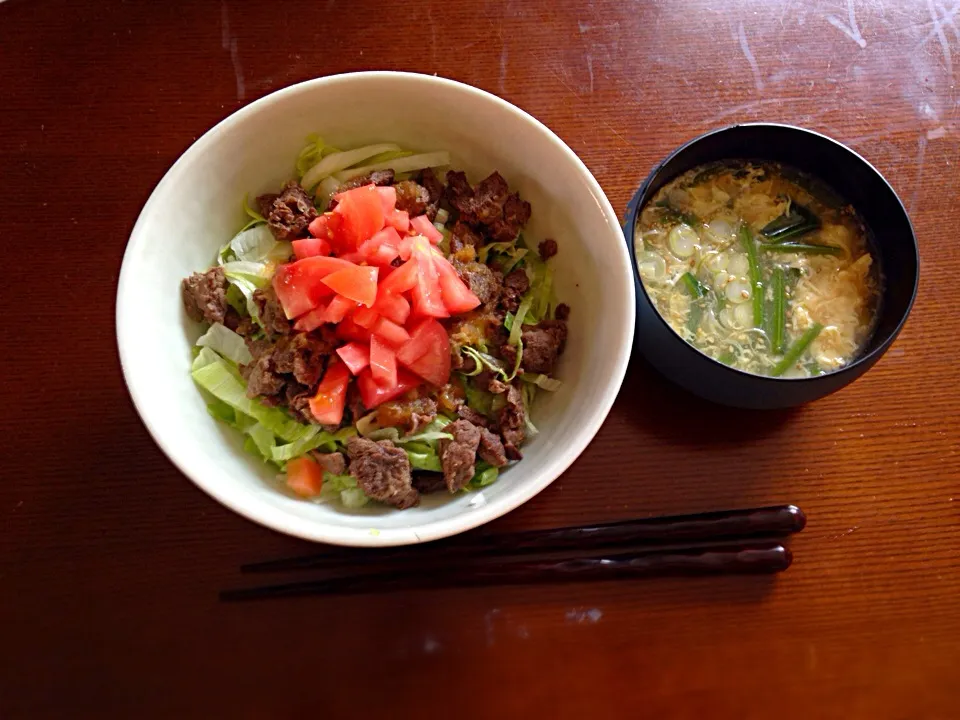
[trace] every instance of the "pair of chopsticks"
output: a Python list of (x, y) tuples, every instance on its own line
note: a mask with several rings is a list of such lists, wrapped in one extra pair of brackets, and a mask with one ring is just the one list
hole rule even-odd
[(280, 584), (225, 590), (220, 593), (220, 600), (235, 601), (309, 595), (328, 595), (379, 592), (403, 589), (593, 580), (674, 575), (750, 574), (784, 572), (791, 564), (792, 556), (782, 539), (805, 528), (806, 517), (794, 504), (617, 522), (604, 524), (493, 535), (478, 533), (431, 545), (382, 550), (345, 549), (326, 553), (242, 565), (241, 573), (259, 573), (310, 571), (357, 571), (352, 574)]

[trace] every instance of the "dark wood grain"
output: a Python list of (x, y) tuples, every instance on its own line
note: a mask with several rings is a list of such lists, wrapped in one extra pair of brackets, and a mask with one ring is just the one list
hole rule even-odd
[[(363, 0), (286, 4), (264, 2), (66, 2), (9, 0), (0, 4), (0, 238), (4, 250), (6, 343), (0, 358), (3, 476), (0, 482), (0, 718), (123, 717), (393, 717), (910, 718), (958, 718), (960, 481), (960, 364), (956, 360), (960, 293), (958, 92), (960, 37), (950, 2), (752, 0), (639, 3), (600, 0), (386, 3)], [(365, 68), (404, 69), (452, 77), (500, 94), (550, 125), (590, 166), (619, 212), (651, 166), (679, 143), (707, 129), (738, 120), (775, 120), (805, 125), (847, 142), (883, 171), (909, 208), (920, 239), (923, 275), (913, 316), (893, 348), (869, 374), (833, 397), (791, 412), (754, 414), (707, 406), (667, 384), (640, 361), (634, 361), (612, 414), (586, 453), (546, 492), (493, 525), (506, 531), (791, 502), (805, 508), (810, 524), (794, 542), (795, 565), (783, 576), (448, 590), (226, 606), (215, 599), (243, 561), (308, 552), (310, 545), (259, 528), (220, 507), (179, 474), (152, 443), (127, 399), (113, 341), (115, 284), (126, 239), (145, 198), (179, 153), (215, 122), (257, 97), (306, 78)]]

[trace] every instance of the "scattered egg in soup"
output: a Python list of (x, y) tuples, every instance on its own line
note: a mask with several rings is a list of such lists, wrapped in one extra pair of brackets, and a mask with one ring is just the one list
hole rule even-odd
[(638, 271), (645, 290), (662, 317), (691, 345), (716, 360), (749, 373), (786, 378), (812, 377), (837, 370), (853, 361), (871, 337), (880, 297), (881, 272), (870, 250), (866, 228), (855, 211), (819, 180), (785, 165), (730, 160), (694, 168), (665, 185), (642, 210), (633, 235)]

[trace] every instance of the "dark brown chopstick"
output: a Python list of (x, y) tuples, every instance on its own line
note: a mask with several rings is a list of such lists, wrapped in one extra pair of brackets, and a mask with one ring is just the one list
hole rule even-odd
[(779, 543), (767, 542), (742, 545), (737, 547), (724, 546), (618, 554), (598, 557), (556, 560), (509, 560), (478, 566), (450, 566), (440, 572), (431, 567), (416, 571), (389, 572), (221, 591), (220, 599), (224, 601), (241, 601), (311, 595), (339, 595), (400, 590), (485, 585), (527, 584), (547, 582), (628, 579), (672, 575), (760, 574), (781, 572), (790, 566), (793, 559), (789, 549)]
[(481, 555), (485, 557), (561, 551), (571, 549), (586, 551), (614, 546), (639, 546), (702, 543), (714, 543), (720, 540), (783, 536), (799, 532), (806, 524), (805, 514), (795, 504), (751, 509), (742, 509), (624, 521), (580, 527), (569, 527), (501, 534), (472, 534), (430, 545), (389, 549), (340, 549), (332, 552), (253, 563), (241, 566), (241, 572), (251, 573), (340, 568), (356, 564), (358, 560), (381, 562), (400, 560), (431, 562)]
[(463, 567), (452, 566), (441, 572), (431, 569), (417, 571), (389, 572), (221, 591), (220, 599), (229, 602), (309, 595), (339, 595), (400, 590), (414, 588), (466, 587), (473, 585), (509, 585), (533, 583), (639, 578), (669, 575), (719, 575), (776, 573), (788, 569), (793, 559), (788, 549), (779, 543), (757, 543), (736, 547), (709, 547), (561, 560), (512, 560), (490, 565)]

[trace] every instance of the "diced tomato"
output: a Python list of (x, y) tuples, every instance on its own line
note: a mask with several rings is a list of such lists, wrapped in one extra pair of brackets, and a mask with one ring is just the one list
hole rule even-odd
[(411, 290), (417, 285), (418, 271), (418, 266), (416, 262), (408, 260), (381, 282), (379, 290), (383, 293), (389, 293), (398, 294)]
[(375, 186), (369, 185), (341, 193), (338, 197), (339, 201), (334, 213), (340, 217), (339, 229), (334, 233), (335, 247), (344, 252), (354, 251), (384, 226), (383, 204)]
[(336, 292), (345, 297), (367, 306), (372, 306), (376, 299), (378, 271), (376, 267), (351, 265), (332, 273), (323, 278), (323, 283)]
[(399, 325), (405, 324), (411, 312), (410, 304), (404, 296), (383, 290), (384, 282), (381, 283), (376, 302), (372, 308), (381, 315)]
[(455, 269), (445, 257), (436, 252), (433, 257), (433, 261), (438, 273), (443, 303), (451, 315), (465, 312), (480, 306), (480, 300), (461, 279)]
[(371, 336), (370, 331), (360, 326), (350, 317), (346, 317), (337, 325), (336, 332), (337, 337), (347, 340), (362, 342), (367, 343)]
[(301, 332), (308, 332), (313, 330), (328, 322), (328, 304), (322, 304), (314, 309), (300, 316), (294, 324), (294, 329)]
[(376, 249), (376, 250), (367, 260), (372, 264), (381, 267), (390, 267), (394, 259), (398, 257), (398, 252), (395, 247), (385, 243)]
[(379, 265), (389, 265), (398, 254), (396, 248), (400, 245), (401, 238), (395, 229), (391, 227), (385, 227), (360, 246), (357, 254), (367, 261)]
[(402, 238), (398, 250), (400, 258), (404, 261), (408, 261), (413, 253), (413, 247), (415, 239), (422, 236), (409, 236)]
[(410, 219), (410, 223), (413, 230), (417, 233), (427, 238), (433, 245), (437, 245), (442, 241), (443, 237), (442, 233), (436, 228), (426, 215), (420, 215)]
[(390, 215), (395, 209), (397, 197), (396, 188), (393, 186), (377, 186), (376, 190), (380, 197), (383, 211), (385, 217)]
[(322, 298), (332, 294), (330, 287), (323, 283), (323, 279), (333, 272), (346, 268), (354, 267), (353, 264), (338, 258), (321, 256), (303, 258), (295, 262), (279, 266), (274, 275), (272, 283), (281, 304), (288, 319), (296, 317), (316, 307)]
[(372, 335), (370, 345), (370, 367), (372, 376), (379, 386), (386, 388), (391, 388), (397, 385), (397, 365), (395, 351), (386, 341), (377, 335)]
[(339, 323), (346, 317), (348, 313), (356, 308), (358, 304), (357, 302), (341, 295), (335, 295), (326, 308), (325, 322), (335, 324)]
[(289, 461), (286, 466), (286, 482), (288, 487), (301, 497), (313, 497), (320, 494), (323, 482), (323, 470), (319, 464), (308, 456), (302, 456)]
[(422, 247), (425, 242), (421, 237), (414, 242), (414, 259), (418, 265), (417, 283), (412, 290), (413, 306), (414, 313), (421, 316), (444, 318), (450, 315), (443, 302), (438, 272), (433, 261), (433, 255), (430, 251), (429, 245)]
[(354, 341), (337, 348), (336, 353), (343, 361), (353, 375), (357, 375), (370, 364), (370, 349), (368, 345)]
[(330, 245), (328, 241), (321, 237), (312, 237), (292, 241), (293, 251), (298, 259), (303, 259), (307, 257), (329, 255), (331, 251)]
[(350, 376), (349, 370), (345, 363), (335, 362), (328, 366), (314, 396), (309, 402), (310, 411), (319, 424), (339, 425), (342, 419)]
[(418, 386), (422, 383), (421, 379), (402, 369), (398, 369), (396, 386), (389, 388), (379, 386), (373, 376), (369, 368), (361, 372), (356, 381), (363, 404), (367, 409), (372, 409), (385, 402), (395, 398)]
[(328, 241), (332, 238), (335, 232), (339, 229), (340, 217), (331, 212), (322, 214), (313, 220), (308, 226), (308, 230), (313, 237), (324, 239)]
[(433, 318), (427, 318), (419, 323), (411, 332), (411, 339), (398, 350), (397, 359), (401, 364), (429, 382), (439, 387), (444, 385), (449, 379), (451, 363), (449, 338), (443, 326)]
[(370, 239), (361, 246), (361, 249), (367, 249), (372, 250), (386, 243), (394, 247), (398, 246), (401, 239), (399, 234), (395, 228), (387, 226), (375, 233)]
[(394, 210), (385, 216), (385, 224), (396, 229), (400, 234), (405, 234), (409, 231), (410, 223), (409, 213), (407, 211), (399, 210)]
[(365, 308), (361, 307), (356, 310), (352, 316), (354, 320), (359, 326), (369, 330), (372, 328), (379, 318), (379, 314), (370, 308)]
[(398, 347), (410, 340), (410, 334), (400, 325), (384, 317), (380, 317), (370, 330), (376, 336), (378, 336), (394, 347)]

